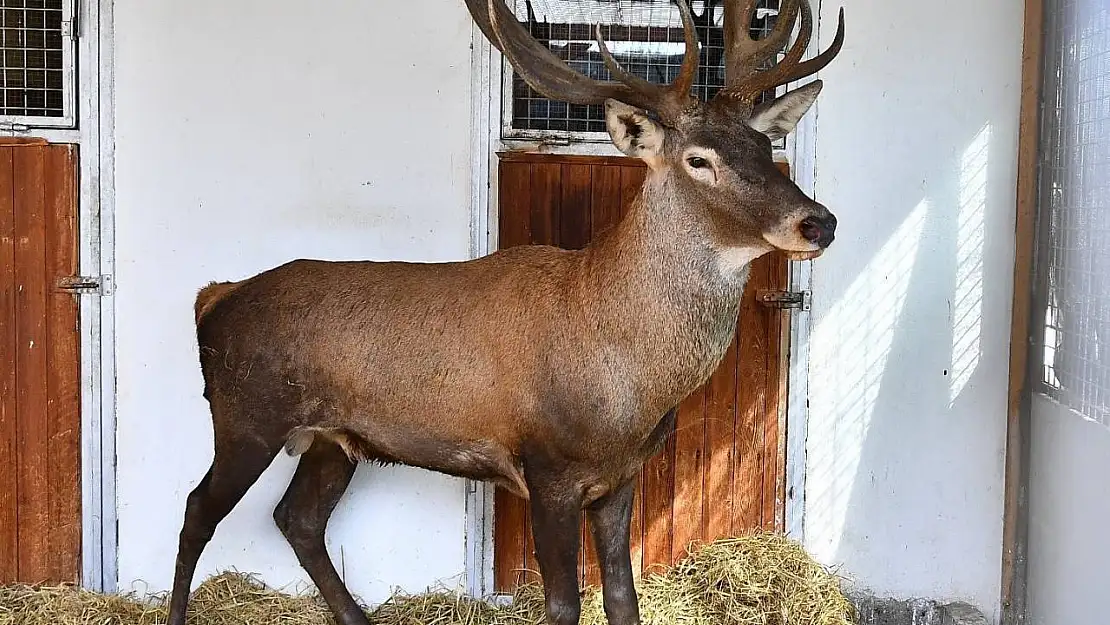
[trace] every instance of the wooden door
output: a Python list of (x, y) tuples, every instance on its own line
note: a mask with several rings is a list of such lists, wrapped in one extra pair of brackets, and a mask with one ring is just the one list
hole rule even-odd
[(58, 279), (77, 273), (77, 147), (73, 145), (48, 145), (44, 141), (0, 139), (0, 583), (78, 582), (81, 526), (78, 305), (75, 296), (55, 289)]
[[(784, 524), (785, 459), (782, 426), (787, 312), (762, 306), (754, 298), (760, 289), (787, 289), (788, 267), (785, 257), (773, 253), (754, 262), (739, 314), (737, 337), (710, 381), (681, 404), (676, 424), (662, 452), (647, 463), (639, 476), (631, 538), (634, 570), (673, 563), (693, 540), (711, 540), (756, 528), (781, 529)], [(647, 171), (641, 160), (628, 158), (546, 155), (512, 152), (499, 155), (499, 241), (502, 248), (525, 244), (546, 244), (578, 249), (621, 218), (637, 196)], [(539, 581), (526, 502), (499, 488), (495, 496), (494, 552), (495, 584), (497, 591), (509, 591), (522, 581)], [(586, 585), (600, 583), (596, 557), (583, 517), (581, 577)]]

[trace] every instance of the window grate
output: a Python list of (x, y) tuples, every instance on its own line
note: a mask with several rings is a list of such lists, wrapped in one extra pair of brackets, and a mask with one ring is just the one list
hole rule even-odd
[[(616, 59), (631, 73), (655, 83), (669, 83), (677, 77), (685, 49), (680, 12), (672, 0), (515, 0), (517, 17), (533, 36), (576, 70), (594, 79), (612, 80), (593, 36), (594, 23), (600, 23), (603, 36)], [(510, 131), (556, 131), (605, 133), (603, 107), (575, 105), (547, 99), (533, 90), (510, 69), (512, 89)], [(713, 97), (724, 85), (724, 53), (723, 4), (721, 0), (700, 0), (691, 3), (701, 47), (700, 66), (693, 93), (704, 100)], [(756, 38), (764, 36), (774, 27), (780, 0), (760, 0), (750, 32)]]
[(1040, 184), (1041, 202), (1041, 246), (1038, 276), (1040, 299), (1045, 317), (1039, 340), (1042, 350), (1040, 378), (1043, 390), (1071, 408), (1090, 418), (1110, 426), (1110, 249), (1105, 242), (1110, 230), (1107, 219), (1110, 209), (1110, 9), (1103, 0), (1051, 0), (1049, 6), (1045, 100)]
[(53, 119), (52, 126), (62, 122), (70, 115), (69, 99), (72, 52), (67, 34), (70, 7), (62, 0), (0, 0), (0, 116), (7, 118)]

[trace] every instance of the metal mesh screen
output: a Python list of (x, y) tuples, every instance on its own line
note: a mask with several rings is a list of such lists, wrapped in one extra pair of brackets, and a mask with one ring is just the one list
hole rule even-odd
[(1049, 0), (1048, 7), (1046, 87), (1042, 146), (1041, 203), (1040, 297), (1045, 315), (1041, 379), (1044, 390), (1072, 409), (1110, 426), (1110, 248), (1106, 235), (1110, 235), (1110, 6), (1103, 0)]
[[(601, 24), (604, 37), (615, 58), (631, 73), (655, 83), (669, 83), (677, 77), (685, 49), (683, 31), (679, 10), (672, 0), (515, 0), (516, 16), (532, 35), (579, 72), (599, 80), (611, 80), (593, 36), (594, 24)], [(581, 106), (545, 99), (513, 73), (511, 129), (549, 131), (606, 132), (602, 106)], [(701, 62), (693, 93), (704, 99), (711, 97), (724, 85), (724, 41), (722, 0), (695, 0), (691, 4), (701, 45)], [(762, 37), (773, 28), (780, 0), (760, 0), (751, 29), (753, 37)]]
[(0, 115), (22, 117), (63, 117), (65, 112), (63, 0), (0, 0)]

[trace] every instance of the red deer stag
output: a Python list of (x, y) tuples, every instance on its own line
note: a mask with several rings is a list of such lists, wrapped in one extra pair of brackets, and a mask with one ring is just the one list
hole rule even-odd
[[(771, 34), (755, 41), (747, 35), (756, 0), (735, 1), (726, 17), (726, 88), (706, 103), (689, 95), (699, 65), (699, 44), (689, 6), (678, 0), (687, 49), (677, 80), (669, 86), (648, 83), (621, 68), (596, 33), (607, 66), (618, 82), (594, 81), (574, 71), (527, 33), (503, 0), (464, 0), (479, 27), (529, 85), (548, 98), (582, 104), (604, 104), (608, 131), (621, 152), (644, 160), (651, 169), (634, 207), (619, 224), (581, 251), (539, 246), (517, 247), (465, 262), (439, 263), (293, 261), (238, 282), (214, 283), (199, 291), (195, 308), (199, 352), (214, 429), (214, 457), (207, 473), (187, 498), (171, 600), (169, 625), (182, 625), (197, 560), (219, 524), (282, 449), (301, 458), (291, 483), (274, 512), (274, 520), (341, 625), (367, 625), (367, 619), (340, 579), (325, 549), (325, 526), (360, 461), (399, 463), (494, 483), (530, 501), (536, 554), (545, 588), (547, 621), (553, 625), (576, 625), (580, 612), (577, 572), (580, 510), (586, 510), (601, 563), (604, 609), (612, 625), (634, 625), (640, 622), (628, 547), (634, 477), (672, 428), (675, 405), (709, 378), (732, 340), (750, 261), (777, 248), (798, 259), (815, 258), (833, 241), (836, 219), (826, 208), (810, 199), (772, 163), (772, 141), (790, 132), (819, 95), (819, 80), (754, 107), (760, 93), (816, 73), (838, 54), (843, 40), (843, 12), (831, 47), (813, 59), (801, 61), (813, 31), (809, 0), (783, 0), (779, 19)], [(764, 69), (790, 38), (800, 17), (797, 39), (779, 63)]]

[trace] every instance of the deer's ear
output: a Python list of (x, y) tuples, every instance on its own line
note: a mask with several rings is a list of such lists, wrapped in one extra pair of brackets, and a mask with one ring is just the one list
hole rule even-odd
[(754, 129), (763, 133), (773, 141), (780, 139), (793, 131), (799, 121), (811, 107), (820, 93), (823, 85), (820, 80), (815, 80), (795, 90), (788, 92), (773, 100), (762, 104), (755, 109), (748, 121), (748, 125)]
[(664, 140), (664, 131), (662, 127), (649, 118), (647, 114), (642, 110), (614, 100), (610, 99), (605, 102), (607, 129), (615, 146), (627, 155), (644, 160), (651, 168), (661, 166)]

